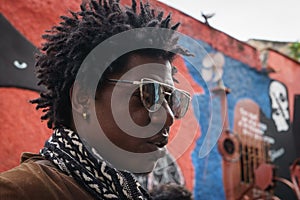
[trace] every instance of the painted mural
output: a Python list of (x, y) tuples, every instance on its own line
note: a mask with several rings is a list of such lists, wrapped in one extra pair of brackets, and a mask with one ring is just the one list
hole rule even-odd
[[(300, 157), (299, 151), (300, 142), (294, 139), (299, 137), (300, 130), (296, 128), (295, 117), (299, 113), (300, 105), (295, 103), (296, 99), (300, 94), (300, 85), (296, 83), (300, 76), (300, 64), (270, 49), (267, 65), (275, 69), (271, 74), (263, 70), (263, 66), (259, 59), (259, 52), (245, 43), (241, 42), (166, 5), (156, 1), (149, 1), (154, 5), (173, 13), (173, 18), (183, 24), (179, 31), (195, 40), (201, 48), (201, 53), (196, 55), (192, 63), (187, 57), (174, 60), (180, 75), (179, 80), (193, 96), (186, 119), (176, 122), (172, 130), (172, 137), (168, 149), (170, 153), (166, 158), (160, 160), (154, 172), (146, 177), (137, 178), (146, 188), (151, 188), (155, 185), (171, 182), (184, 185), (192, 191), (196, 200), (209, 199), (240, 199), (276, 196), (282, 199), (296, 199), (296, 194), (288, 183), (295, 185), (291, 176), (291, 165), (295, 170), (298, 165), (295, 160)], [(4, 118), (7, 108), (11, 108), (15, 114), (23, 116), (25, 130), (18, 130), (16, 135), (9, 138), (11, 146), (6, 141), (0, 146), (6, 150), (0, 152), (0, 159), (8, 161), (0, 164), (0, 171), (6, 170), (18, 164), (18, 154), (23, 151), (38, 151), (38, 147), (48, 137), (49, 133), (44, 124), (30, 122), (32, 129), (28, 126), (30, 119), (36, 118), (38, 123), (39, 113), (31, 112), (35, 109), (24, 105), (23, 99), (14, 97), (25, 95), (26, 101), (34, 97), (41, 88), (28, 87), (28, 81), (24, 81), (26, 77), (32, 80), (32, 72), (25, 75), (25, 71), (21, 69), (24, 65), (21, 60), (12, 60), (16, 71), (21, 72), (21, 77), (14, 79), (17, 84), (8, 86), (4, 84), (5, 76), (1, 73), (1, 99), (13, 99), (15, 105), (19, 105), (18, 109), (9, 107), (9, 102), (0, 101), (0, 109), (3, 113), (1, 120), (1, 139), (9, 132), (8, 126), (14, 129), (15, 119)], [(48, 2), (33, 0), (28, 3), (18, 0), (14, 3), (7, 1), (4, 5), (1, 0), (0, 12), (3, 16), (1, 23), (7, 22), (12, 29), (25, 45), (18, 43), (8, 53), (0, 55), (1, 71), (9, 66), (3, 62), (8, 57), (19, 52), (21, 46), (26, 46), (31, 52), (42, 43), (41, 34), (59, 20), (58, 16), (65, 13), (69, 9), (77, 9), (80, 1), (55, 0)], [(22, 134), (30, 135), (27, 139), (32, 141), (33, 146), (26, 148), (18, 143), (24, 142), (15, 140)], [(192, 52), (198, 52), (195, 46), (183, 41), (184, 45), (190, 46)], [(33, 62), (33, 54), (24, 55), (29, 62)], [(262, 173), (271, 175), (265, 179), (259, 180)], [(8, 32), (1, 32), (2, 38), (12, 35)], [(184, 149), (184, 153), (176, 153), (179, 148)], [(16, 155), (9, 157), (13, 149)], [(127, 4), (130, 0), (125, 0), (123, 4)]]
[[(245, 135), (252, 135), (251, 138), (256, 138), (256, 144), (263, 140), (267, 149), (263, 152), (268, 156), (264, 158), (264, 163), (272, 163), (276, 171), (276, 176), (290, 179), (289, 165), (297, 158), (295, 153), (297, 147), (293, 145), (294, 137), (292, 133), (289, 109), (288, 90), (284, 84), (278, 81), (272, 79), (266, 74), (225, 55), (224, 66), (221, 68), (219, 64), (217, 59), (215, 73), (221, 71), (217, 78), (222, 74), (222, 79), (226, 87), (230, 88), (230, 93), (227, 97), (227, 102), (229, 125), (229, 131), (233, 133)], [(228, 170), (222, 171), (222, 159), (216, 145), (211, 151), (210, 154), (200, 160), (198, 154), (200, 146), (204, 145), (203, 140), (208, 128), (209, 110), (206, 109), (210, 107), (208, 104), (212, 91), (206, 90), (204, 95), (197, 98), (201, 98), (199, 121), (202, 134), (193, 153), (193, 164), (195, 165), (196, 173), (194, 192), (196, 199), (225, 199), (226, 196), (229, 199), (224, 190), (225, 179), (231, 179), (235, 176), (228, 176)], [(278, 182), (276, 187), (273, 188), (278, 196), (285, 199), (291, 199), (296, 198), (292, 189), (283, 184)], [(249, 181), (254, 178), (255, 169), (259, 167), (249, 160), (247, 168), (249, 171), (247, 175), (239, 177), (240, 181), (249, 184)], [(244, 103), (244, 108), (240, 110), (242, 116), (237, 126), (235, 123), (238, 119), (234, 114), (237, 106), (244, 100), (248, 100), (248, 103)], [(211, 55), (217, 55), (221, 53), (204, 43), (203, 45)], [(189, 63), (185, 63), (192, 75), (197, 74)], [(245, 108), (254, 108), (254, 104), (258, 110), (253, 113), (246, 110)], [(220, 114), (224, 108), (218, 106), (214, 106), (213, 109), (217, 109)], [(238, 171), (234, 170), (234, 174), (238, 173), (242, 170), (245, 174), (246, 169), (241, 169)], [(219, 136), (218, 132), (214, 132), (210, 137)], [(207, 83), (203, 81), (198, 84), (204, 87)], [(243, 160), (243, 150), (241, 150), (239, 157)], [(235, 198), (242, 198), (244, 194), (238, 194)], [(255, 190), (257, 198), (261, 194)], [(202, 65), (205, 70), (205, 57)], [(220, 103), (213, 100), (213, 104), (218, 104)], [(219, 191), (212, 194), (211, 190)], [(249, 137), (245, 141), (252, 141)], [(247, 152), (247, 156), (251, 154)]]

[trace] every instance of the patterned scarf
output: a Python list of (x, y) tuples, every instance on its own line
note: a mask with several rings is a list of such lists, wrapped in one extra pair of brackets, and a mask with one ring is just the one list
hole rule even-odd
[(101, 158), (97, 152), (92, 153), (87, 150), (76, 133), (71, 130), (64, 128), (57, 128), (54, 132), (50, 139), (46, 142), (44, 147), (40, 152), (45, 158), (51, 161), (61, 170), (68, 175), (72, 177), (96, 199), (134, 199), (132, 200), (141, 199), (150, 199), (149, 195), (135, 179), (131, 173), (124, 171), (119, 171), (112, 167)]

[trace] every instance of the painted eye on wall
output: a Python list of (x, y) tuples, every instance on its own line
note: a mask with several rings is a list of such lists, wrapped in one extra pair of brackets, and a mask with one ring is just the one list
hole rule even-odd
[(279, 98), (281, 102), (285, 102), (287, 99), (285, 94), (284, 96), (281, 92)]
[(41, 91), (43, 87), (37, 86), (37, 79), (34, 72), (34, 53), (36, 49), (29, 41), (14, 28), (4, 16), (0, 14), (0, 28), (1, 26), (0, 36), (1, 40), (0, 45), (1, 52), (0, 57), (0, 87), (10, 87), (25, 88), (30, 90)]
[(19, 69), (26, 69), (28, 66), (26, 62), (20, 62), (17, 60), (16, 59), (13, 63), (14, 66)]

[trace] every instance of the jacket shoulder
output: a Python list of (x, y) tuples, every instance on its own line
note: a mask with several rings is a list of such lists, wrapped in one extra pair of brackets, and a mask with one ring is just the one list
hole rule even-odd
[(90, 195), (84, 190), (79, 186), (73, 178), (66, 175), (57, 169), (53, 167), (35, 162), (25, 162), (20, 165), (8, 171), (4, 172), (0, 174), (0, 199), (4, 199), (8, 200), (13, 199), (26, 199), (30, 200), (41, 199), (45, 200), (50, 199), (57, 199), (61, 200), (66, 199), (92, 199)]

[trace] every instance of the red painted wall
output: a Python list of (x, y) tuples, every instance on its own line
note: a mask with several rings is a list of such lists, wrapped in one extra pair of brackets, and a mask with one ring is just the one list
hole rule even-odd
[(23, 89), (11, 88), (0, 88), (0, 172), (7, 170), (13, 167), (18, 165), (20, 160), (20, 156), (22, 152), (33, 152), (38, 153), (41, 147), (49, 136), (51, 132), (47, 127), (46, 129), (46, 124), (41, 122), (40, 118), (41, 112), (35, 110), (35, 106), (30, 104), (29, 101), (30, 100), (38, 97), (38, 93), (33, 91)]
[(79, 0), (74, 0), (70, 1), (66, 0), (46, 0), (42, 1), (36, 0), (13, 0), (15, 1), (7, 0), (0, 0), (0, 11), (16, 29), (26, 37), (30, 42), (36, 46), (40, 46), (42, 41), (41, 36), (44, 32), (44, 31), (49, 29), (59, 21), (59, 16), (65, 13), (69, 10), (78, 10), (78, 6), (81, 1)]

